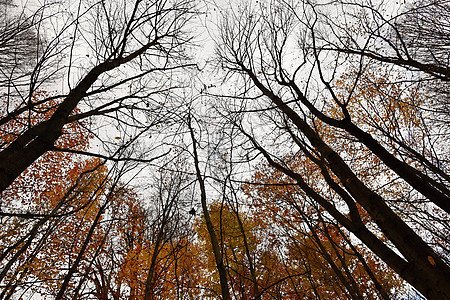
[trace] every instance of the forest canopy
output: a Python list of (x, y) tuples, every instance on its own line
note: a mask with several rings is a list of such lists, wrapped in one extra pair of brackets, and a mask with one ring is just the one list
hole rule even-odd
[(358, 299), (450, 299), (450, 151), (450, 85), (450, 0), (387, 1), (343, 1), (271, 0), (216, 2), (125, 0), (30, 2), (0, 0), (0, 249), (0, 299)]

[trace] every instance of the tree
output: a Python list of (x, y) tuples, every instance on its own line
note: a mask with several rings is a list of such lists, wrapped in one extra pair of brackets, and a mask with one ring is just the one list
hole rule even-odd
[[(36, 288), (37, 282), (27, 280), (35, 275), (49, 281), (52, 276), (62, 276), (49, 290), (58, 300), (69, 294), (75, 296), (82, 291), (106, 242), (111, 228), (103, 227), (105, 214), (120, 190), (119, 178), (132, 167), (123, 162), (153, 162), (169, 153), (161, 144), (152, 145), (141, 143), (139, 139), (145, 137), (146, 141), (159, 134), (163, 126), (171, 123), (170, 117), (180, 108), (168, 102), (174, 90), (178, 88), (177, 71), (192, 66), (185, 51), (191, 39), (185, 26), (197, 12), (189, 1), (171, 1), (155, 2), (138, 0), (133, 3), (126, 1), (62, 3), (44, 5), (29, 14), (23, 13), (21, 18), (5, 16), (4, 31), (0, 37), (0, 61), (9, 63), (2, 66), (0, 120), (1, 143), (0, 152), (0, 174), (1, 212), (3, 229), (1, 239), (8, 242), (2, 245), (0, 280), (5, 280), (4, 296), (12, 297), (18, 286)], [(96, 183), (89, 182), (103, 164), (97, 159), (108, 160), (116, 163), (109, 167), (109, 174)], [(65, 270), (42, 270), (43, 265), (36, 261), (46, 255), (57, 267), (68, 266)], [(101, 132), (104, 121), (111, 125), (112, 137)], [(61, 94), (39, 92), (43, 89), (53, 90), (57, 82)], [(53, 233), (69, 233), (66, 240), (60, 240)], [(98, 158), (91, 161), (81, 159), (77, 154)], [(80, 229), (79, 234), (68, 229), (74, 224)], [(8, 0), (4, 6), (8, 14), (12, 4)]]
[[(54, 22), (55, 38), (47, 41), (47, 45), (36, 61), (34, 71), (30, 74), (27, 93), (16, 96), (7, 94), (8, 103), (2, 110), (2, 117), (0, 124), (6, 124), (12, 120), (35, 109), (36, 105), (51, 101), (54, 97), (61, 100), (50, 117), (44, 121), (28, 128), (0, 152), (0, 192), (4, 191), (10, 184), (36, 160), (48, 151), (68, 151), (68, 149), (58, 149), (55, 144), (67, 124), (87, 118), (92, 125), (94, 117), (105, 117), (117, 121), (117, 128), (124, 129), (123, 145), (106, 144), (112, 153), (103, 157), (118, 159), (124, 147), (129, 146), (156, 125), (168, 121), (167, 117), (173, 108), (166, 109), (166, 98), (176, 86), (166, 82), (168, 76), (175, 76), (176, 70), (189, 66), (185, 58), (184, 50), (190, 38), (182, 31), (194, 12), (190, 4), (186, 2), (160, 2), (137, 1), (130, 6), (127, 2), (98, 2), (92, 7), (80, 0), (78, 8), (73, 11), (56, 11), (52, 8), (44, 8), (40, 15), (47, 26)], [(56, 80), (60, 76), (66, 77), (68, 92), (33, 103), (31, 99), (37, 88)], [(86, 45), (89, 50), (83, 58), (75, 57), (76, 50)], [(85, 71), (78, 77), (73, 77), (79, 62)], [(129, 68), (126, 76), (120, 75), (126, 66), (136, 64), (136, 68)], [(79, 26), (86, 22), (93, 22), (96, 26)], [(67, 22), (59, 23), (63, 16), (69, 18)], [(81, 113), (75, 114), (75, 108), (81, 109)], [(67, 64), (68, 68), (59, 68), (63, 64)]]
[(39, 15), (40, 9), (30, 16), (26, 14), (25, 9), (21, 10), (14, 5), (12, 0), (2, 0), (0, 3), (0, 9), (2, 13), (0, 20), (0, 27), (1, 31), (0, 38), (0, 88), (4, 91), (5, 87), (9, 93), (15, 93), (21, 89), (21, 85), (24, 84), (23, 78), (27, 76), (31, 71), (32, 67), (28, 62), (32, 61), (40, 51), (42, 46), (42, 38), (38, 36), (35, 27), (39, 26), (40, 20)]
[[(293, 297), (300, 298), (345, 298), (358, 299), (378, 296), (384, 299), (390, 299), (395, 298), (396, 294), (402, 291), (403, 284), (392, 270), (386, 267), (363, 247), (357, 244), (327, 215), (323, 209), (313, 202), (308, 200), (301, 191), (293, 184), (286, 185), (288, 178), (282, 173), (264, 164), (257, 169), (251, 183), (244, 185), (244, 191), (250, 198), (253, 208), (255, 223), (259, 224), (260, 232), (258, 236), (268, 236), (274, 248), (287, 249), (287, 255), (281, 255), (277, 258), (284, 266), (283, 274), (291, 274), (290, 279), (286, 281), (283, 291)], [(313, 177), (314, 166), (305, 167), (305, 165), (292, 162), (291, 168), (307, 177)], [(366, 225), (369, 219), (363, 218)]]
[[(185, 195), (184, 186), (185, 182), (181, 174), (166, 174), (162, 171), (160, 180), (155, 180), (155, 191), (150, 208), (144, 208), (142, 200), (136, 193), (128, 189), (124, 189), (119, 197), (112, 205), (110, 212), (113, 216), (110, 221), (112, 226), (108, 234), (108, 238), (101, 254), (97, 259), (92, 275), (95, 286), (96, 293), (106, 299), (111, 297), (115, 299), (138, 299), (147, 297), (151, 299), (162, 298), (171, 298), (190, 293), (195, 286), (195, 280), (188, 285), (187, 281), (193, 279), (191, 265), (197, 260), (191, 253), (191, 243), (189, 233), (185, 228), (185, 221), (179, 213), (181, 208), (180, 197)], [(184, 268), (188, 268), (188, 272), (179, 272)]]
[[(381, 63), (394, 64), (404, 69), (413, 71), (417, 75), (444, 81), (450, 81), (450, 75), (448, 69), (448, 45), (446, 41), (449, 33), (448, 14), (449, 2), (446, 0), (438, 1), (420, 0), (409, 3), (401, 9), (395, 8), (387, 14), (383, 14), (382, 10), (387, 8), (382, 5), (378, 7), (365, 2), (342, 2), (339, 10), (352, 9), (357, 13), (357, 20), (347, 19), (355, 22), (362, 27), (360, 31), (352, 33), (350, 27), (339, 26), (338, 35), (333, 34), (320, 40), (327, 43), (320, 48), (370, 58)], [(323, 21), (329, 26), (337, 25), (331, 17)], [(365, 38), (361, 40), (355, 39), (357, 33)], [(397, 9), (397, 13), (393, 10)]]
[[(199, 285), (201, 281), (201, 270), (193, 271), (199, 264), (195, 245), (192, 240), (192, 235), (187, 226), (181, 198), (188, 196), (190, 184), (182, 174), (161, 172), (161, 178), (154, 180), (154, 192), (150, 208), (144, 208), (141, 196), (112, 177), (104, 165), (99, 166), (97, 158), (83, 164), (78, 162), (77, 169), (83, 167), (88, 171), (82, 176), (75, 172), (77, 184), (71, 191), (69, 208), (61, 206), (61, 197), (47, 198), (47, 201), (57, 201), (52, 205), (60, 208), (39, 221), (36, 234), (32, 237), (25, 236), (30, 241), (24, 251), (20, 251), (23, 247), (12, 246), (10, 253), (21, 252), (8, 271), (4, 279), (5, 284), (2, 296), (7, 299), (30, 289), (41, 295), (47, 295), (59, 298), (69, 297), (74, 298), (91, 295), (97, 299), (134, 299), (143, 298), (147, 289), (149, 298), (174, 298), (183, 295), (199, 295)], [(5, 241), (18, 238), (13, 230), (4, 230)], [(5, 265), (12, 261), (9, 257), (5, 257)], [(9, 241), (4, 243), (6, 247), (13, 243)]]
[[(388, 197), (395, 194), (396, 183), (405, 184), (410, 197), (401, 199), (405, 206), (411, 205), (417, 219), (431, 209), (438, 211), (440, 216), (427, 231), (439, 237), (438, 230), (449, 211), (448, 203), (449, 191), (445, 167), (439, 167), (426, 158), (432, 151), (424, 142), (413, 147), (399, 143), (387, 133), (377, 130), (372, 134), (368, 132), (369, 124), (359, 123), (352, 106), (362, 100), (355, 91), (373, 69), (373, 61), (365, 61), (365, 52), (358, 56), (340, 55), (338, 50), (329, 48), (319, 43), (332, 35), (344, 43), (349, 37), (338, 34), (341, 27), (350, 30), (352, 25), (362, 23), (360, 16), (344, 9), (339, 16), (346, 24), (328, 22), (323, 6), (301, 1), (293, 3), (262, 3), (257, 11), (243, 5), (224, 14), (220, 29), (217, 57), (221, 67), (236, 75), (236, 82), (242, 85), (242, 93), (231, 96), (247, 99), (247, 107), (230, 108), (241, 112), (239, 117), (233, 116), (228, 119), (239, 129), (250, 145), (264, 157), (270, 165), (283, 173), (302, 190), (305, 196), (319, 205), (348, 231), (352, 233), (396, 272), (429, 299), (446, 299), (450, 297), (450, 288), (445, 279), (450, 275), (450, 270), (446, 256), (441, 249), (428, 242), (423, 230), (404, 219), (405, 208), (398, 207)], [(282, 148), (275, 149), (263, 141), (252, 125), (255, 119), (270, 121), (270, 127), (265, 131), (273, 134), (275, 145), (279, 140), (296, 150), (283, 153)], [(295, 159), (302, 156), (316, 169), (314, 180), (295, 170), (285, 158), (291, 157)], [(401, 111), (413, 104), (402, 93), (382, 95), (385, 99), (391, 98), (398, 103), (407, 104), (390, 107), (397, 112), (387, 117), (394, 125)], [(338, 85), (344, 65), (354, 71), (354, 77), (349, 78), (352, 87), (344, 97), (338, 94)], [(367, 155), (363, 168), (353, 164), (352, 152), (340, 150), (347, 144), (355, 146)], [(378, 182), (368, 179), (362, 170), (370, 170), (373, 161), (383, 169), (385, 180)], [(423, 154), (412, 160), (404, 159), (398, 149), (406, 149), (415, 154)], [(388, 76), (397, 76), (397, 61), (386, 61), (392, 71)], [(370, 99), (364, 99), (372, 105), (366, 109), (380, 109), (380, 105)], [(370, 11), (380, 16), (382, 9), (368, 6)], [(363, 221), (366, 215), (371, 219), (370, 226)], [(375, 90), (382, 84), (373, 81), (372, 85)], [(394, 143), (395, 148), (390, 147), (385, 138)], [(332, 142), (326, 138), (331, 134), (335, 137)], [(420, 91), (420, 83), (413, 88)], [(429, 203), (421, 207), (415, 203)], [(400, 85), (402, 92), (406, 85)]]
[[(2, 193), (3, 202), (5, 213), (9, 210), (24, 210), (33, 211), (33, 205), (45, 205), (46, 200), (56, 198), (51, 194), (60, 192), (59, 197), (61, 197), (65, 191), (65, 187), (72, 185), (74, 180), (81, 172), (73, 171), (72, 175), (70, 170), (78, 165), (78, 158), (71, 154), (60, 152), (50, 152), (43, 155), (40, 160), (32, 165), (22, 174), (17, 179), (14, 184)], [(52, 98), (50, 94), (43, 91), (34, 93), (31, 99), (31, 103), (36, 104), (34, 110), (19, 116), (2, 126), (2, 130), (0, 134), (0, 139), (1, 147), (5, 148), (11, 144), (18, 136), (30, 127), (35, 126), (49, 119), (59, 103), (57, 99), (42, 102), (43, 99)], [(84, 122), (72, 122), (62, 130), (60, 139), (56, 142), (56, 147), (83, 151), (88, 149), (89, 141), (93, 136), (86, 130)], [(7, 96), (3, 96), (1, 106), (6, 108), (8, 101)], [(48, 202), (46, 207), (44, 206), (37, 208), (42, 210), (47, 209), (56, 203)], [(16, 205), (26, 205), (21, 208)], [(81, 111), (77, 109), (74, 111), (78, 113)]]
[[(253, 289), (253, 283), (250, 277), (246, 251), (248, 250), (252, 258), (255, 254), (257, 243), (255, 237), (248, 227), (253, 225), (244, 225), (244, 233), (242, 233), (237, 217), (227, 204), (215, 202), (209, 205), (208, 209), (215, 229), (215, 233), (220, 239), (220, 246), (227, 272), (230, 284), (230, 288), (234, 293), (235, 297), (239, 299), (247, 299), (255, 297), (256, 295)], [(209, 249), (212, 248), (204, 217), (197, 222), (195, 227), (204, 252), (207, 258), (202, 267), (213, 273), (215, 269), (215, 258), (213, 254)], [(219, 277), (215, 274), (207, 285), (209, 289), (213, 290), (217, 294), (221, 293)], [(244, 235), (246, 241), (244, 244)]]
[[(448, 20), (438, 14), (448, 8), (448, 1), (419, 1), (403, 7), (376, 5), (371, 1), (333, 1), (325, 4), (306, 0), (258, 2), (258, 8), (240, 3), (222, 12), (216, 39), (216, 76), (223, 76), (220, 88), (201, 75), (184, 80), (184, 72), (195, 66), (188, 55), (191, 44), (190, 21), (199, 14), (190, 1), (110, 1), (46, 4), (31, 11), (0, 0), (4, 13), (0, 26), (0, 98), (0, 270), (1, 298), (21, 297), (35, 292), (56, 298), (137, 299), (220, 297), (224, 299), (333, 298), (363, 299), (375, 295), (385, 299), (396, 296), (403, 283), (399, 276), (429, 299), (450, 299), (449, 239), (450, 191), (448, 169)], [(198, 197), (203, 215), (192, 232)], [(235, 92), (213, 94), (222, 88)], [(196, 91), (196, 80), (204, 81)]]
[[(23, 283), (33, 271), (29, 264), (33, 264), (35, 269), (43, 271), (48, 265), (36, 262), (42, 252), (58, 250), (62, 248), (57, 247), (53, 250), (54, 242), (53, 238), (61, 238), (57, 234), (62, 219), (68, 220), (65, 226), (61, 226), (59, 234), (73, 232), (69, 224), (77, 224), (81, 221), (71, 219), (74, 217), (83, 219), (84, 213), (96, 205), (96, 200), (92, 193), (102, 194), (98, 188), (102, 186), (100, 178), (96, 184), (92, 183), (98, 176), (93, 175), (103, 170), (99, 159), (85, 160), (70, 154), (58, 152), (46, 154), (28, 168), (7, 190), (2, 193), (2, 207), (1, 216), (2, 230), (1, 265), (0, 280), (5, 280), (5, 287), (2, 294), (11, 296), (17, 286)], [(3, 146), (7, 146), (17, 135), (29, 126), (37, 124), (50, 115), (54, 109), (55, 100), (36, 107), (36, 111), (23, 118), (17, 118), (2, 127), (1, 140)], [(82, 150), (87, 148), (90, 135), (84, 128), (82, 122), (75, 122), (66, 127), (57, 145), (63, 147)], [(33, 101), (39, 102), (42, 98), (47, 97), (49, 93), (41, 92), (33, 95)], [(66, 252), (60, 251), (59, 255), (64, 256)], [(72, 242), (77, 241), (68, 239)]]
[(224, 262), (223, 252), (220, 246), (215, 229), (215, 228), (210, 215), (207, 204), (207, 195), (205, 181), (203, 177), (204, 176), (201, 171), (198, 150), (197, 139), (194, 132), (194, 122), (190, 113), (187, 117), (187, 127), (188, 127), (192, 143), (192, 154), (194, 162), (195, 172), (197, 180), (199, 184), (202, 210), (210, 241), (212, 250), (214, 255), (215, 263), (218, 272), (222, 298), (226, 300), (231, 299), (228, 283), (228, 279)]
[[(76, 269), (81, 263), (80, 271), (86, 268), (86, 265), (97, 249), (102, 244), (103, 232), (98, 228), (97, 224), (101, 217), (103, 198), (105, 191), (105, 168), (100, 167), (96, 159), (79, 164), (72, 172), (71, 176), (74, 183), (67, 193), (62, 198), (58, 193), (54, 193), (47, 199), (45, 204), (36, 203), (36, 207), (40, 208), (40, 213), (30, 212), (25, 220), (29, 219), (37, 221), (21, 224), (21, 231), (14, 230), (5, 232), (5, 246), (2, 252), (2, 278), (5, 285), (3, 292), (7, 299), (17, 292), (22, 292), (29, 288), (34, 289), (41, 282), (48, 286), (48, 293), (56, 295), (62, 281), (66, 275), (66, 266), (71, 266), (78, 256), (82, 256), (84, 260), (77, 263)], [(8, 218), (9, 223), (19, 223), (25, 215), (19, 215)]]

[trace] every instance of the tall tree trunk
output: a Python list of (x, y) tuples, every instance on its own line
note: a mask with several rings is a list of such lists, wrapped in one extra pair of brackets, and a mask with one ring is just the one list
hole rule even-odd
[(214, 227), (209, 214), (207, 204), (207, 198), (205, 185), (200, 169), (198, 156), (197, 149), (197, 143), (191, 121), (191, 115), (188, 118), (188, 125), (190, 132), (191, 138), (193, 145), (193, 155), (195, 168), (196, 172), (196, 176), (199, 183), (201, 195), (201, 201), (204, 218), (211, 242), (216, 263), (216, 267), (218, 271), (220, 281), (222, 296), (224, 300), (231, 300), (231, 296), (228, 288), (227, 273), (223, 262), (223, 258), (220, 246), (215, 232)]

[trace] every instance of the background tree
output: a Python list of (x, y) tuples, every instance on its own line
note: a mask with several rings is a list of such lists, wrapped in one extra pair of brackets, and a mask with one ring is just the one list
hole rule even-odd
[[(227, 204), (215, 202), (209, 205), (209, 210), (217, 236), (220, 237), (220, 242), (225, 264), (227, 268), (227, 272), (230, 283), (230, 288), (237, 299), (248, 299), (256, 296), (253, 290), (253, 284), (248, 265), (248, 260), (246, 252), (248, 250), (253, 258), (257, 247), (256, 239), (250, 230), (251, 225), (244, 226), (244, 234), (242, 232), (236, 216)], [(209, 240), (209, 234), (203, 217), (196, 225), (201, 245), (207, 258), (203, 263), (203, 268), (207, 269), (209, 272), (214, 273), (215, 268), (215, 259), (212, 252), (208, 250), (212, 247)], [(218, 274), (216, 273), (206, 285), (211, 291), (216, 291), (210, 295), (212, 296), (221, 292)], [(247, 243), (249, 249), (245, 248), (244, 235)]]
[[(3, 228), (1, 254), (2, 267), (1, 278), (10, 277), (8, 286), (17, 280), (22, 281), (30, 271), (27, 265), (34, 261), (39, 252), (49, 250), (52, 233), (60, 223), (62, 219), (76, 215), (80, 218), (95, 202), (91, 195), (101, 184), (101, 179), (95, 184), (91, 183), (97, 178), (93, 174), (99, 171), (101, 163), (98, 159), (88, 160), (64, 153), (48, 153), (30, 167), (7, 190), (2, 193), (2, 203), (1, 220)], [(18, 118), (4, 126), (1, 135), (2, 145), (8, 145), (22, 130), (30, 125), (37, 124), (50, 115), (54, 107), (46, 107), (51, 101), (35, 108), (36, 112), (23, 118)], [(64, 132), (57, 144), (67, 148), (80, 149), (86, 149), (90, 135), (83, 127), (82, 123), (74, 122)], [(36, 102), (49, 94), (42, 92), (33, 96)], [(60, 229), (64, 231), (72, 230), (71, 226)], [(21, 268), (25, 268), (24, 272), (19, 272)], [(15, 264), (14, 271), (9, 271)], [(65, 255), (63, 250), (60, 255)]]
[(197, 140), (194, 129), (196, 124), (193, 122), (199, 123), (197, 119), (193, 119), (193, 117), (190, 113), (187, 117), (187, 125), (192, 143), (192, 155), (194, 163), (196, 177), (199, 184), (200, 194), (200, 200), (202, 211), (211, 245), (211, 249), (214, 256), (215, 264), (219, 276), (220, 292), (222, 298), (226, 300), (231, 299), (231, 297), (225, 263), (223, 250), (220, 245), (218, 237), (215, 231), (215, 227), (208, 209), (208, 202), (205, 180), (200, 168), (201, 168)]
[[(333, 298), (338, 297), (356, 299), (377, 296), (384, 299), (395, 298), (402, 293), (403, 282), (396, 276), (394, 272), (385, 266), (378, 260), (364, 247), (355, 243), (326, 213), (323, 209), (313, 202), (308, 200), (295, 184), (288, 184), (289, 178), (264, 164), (258, 168), (252, 181), (244, 187), (245, 193), (250, 197), (256, 221), (261, 231), (258, 236), (268, 236), (273, 248), (288, 249), (287, 254), (276, 257), (284, 267), (281, 272), (290, 280), (285, 280), (283, 291), (299, 299), (308, 297)], [(307, 169), (304, 165), (292, 165), (291, 167), (299, 172), (304, 173), (306, 177), (315, 177), (310, 173), (314, 168)], [(365, 223), (370, 219), (365, 218)]]
[(17, 94), (18, 91), (22, 91), (23, 85), (27, 82), (24, 80), (32, 71), (33, 66), (29, 62), (39, 55), (43, 43), (42, 38), (35, 29), (40, 23), (39, 14), (41, 10), (38, 10), (30, 15), (27, 15), (25, 9), (16, 5), (10, 0), (2, 0), (0, 3), (0, 9), (2, 12), (0, 23), (1, 32), (0, 37), (0, 89), (7, 94)]

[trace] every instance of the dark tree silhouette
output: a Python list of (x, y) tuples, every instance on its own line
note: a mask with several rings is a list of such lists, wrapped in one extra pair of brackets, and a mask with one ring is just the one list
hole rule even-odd
[[(415, 3), (413, 7), (395, 12), (395, 16), (384, 16), (384, 6), (376, 7), (369, 3), (334, 2), (328, 5), (313, 4), (307, 1), (276, 3), (263, 3), (256, 9), (243, 5), (225, 13), (218, 34), (217, 57), (221, 67), (228, 71), (230, 76), (242, 84), (240, 94), (231, 96), (246, 99), (245, 106), (233, 109), (241, 117), (230, 117), (230, 121), (239, 129), (253, 148), (263, 155), (269, 164), (286, 175), (311, 199), (317, 203), (347, 230), (352, 233), (401, 276), (429, 299), (450, 299), (450, 286), (446, 280), (450, 275), (447, 250), (448, 238), (443, 239), (439, 229), (448, 231), (447, 221), (450, 208), (450, 193), (446, 159), (437, 159), (442, 155), (447, 156), (445, 142), (439, 141), (440, 152), (436, 152), (437, 135), (445, 139), (449, 136), (431, 127), (426, 92), (421, 86), (431, 81), (447, 82), (448, 64), (446, 46), (436, 39), (436, 47), (425, 48), (413, 41), (430, 30), (438, 37), (441, 33), (437, 28), (446, 27), (445, 19), (436, 18), (435, 22), (443, 23), (422, 32), (419, 23), (412, 22), (420, 12), (425, 13), (430, 6), (449, 6), (446, 1), (434, 1), (427, 4)], [(303, 155), (319, 172), (315, 181), (290, 166), (290, 160)], [(262, 131), (252, 127), (258, 118), (273, 142), (268, 143), (268, 137), (261, 138)], [(281, 147), (273, 148), (279, 142), (291, 151), (283, 151)], [(365, 213), (370, 217), (370, 225), (362, 220)], [(430, 210), (435, 210), (435, 217), (430, 216)]]

